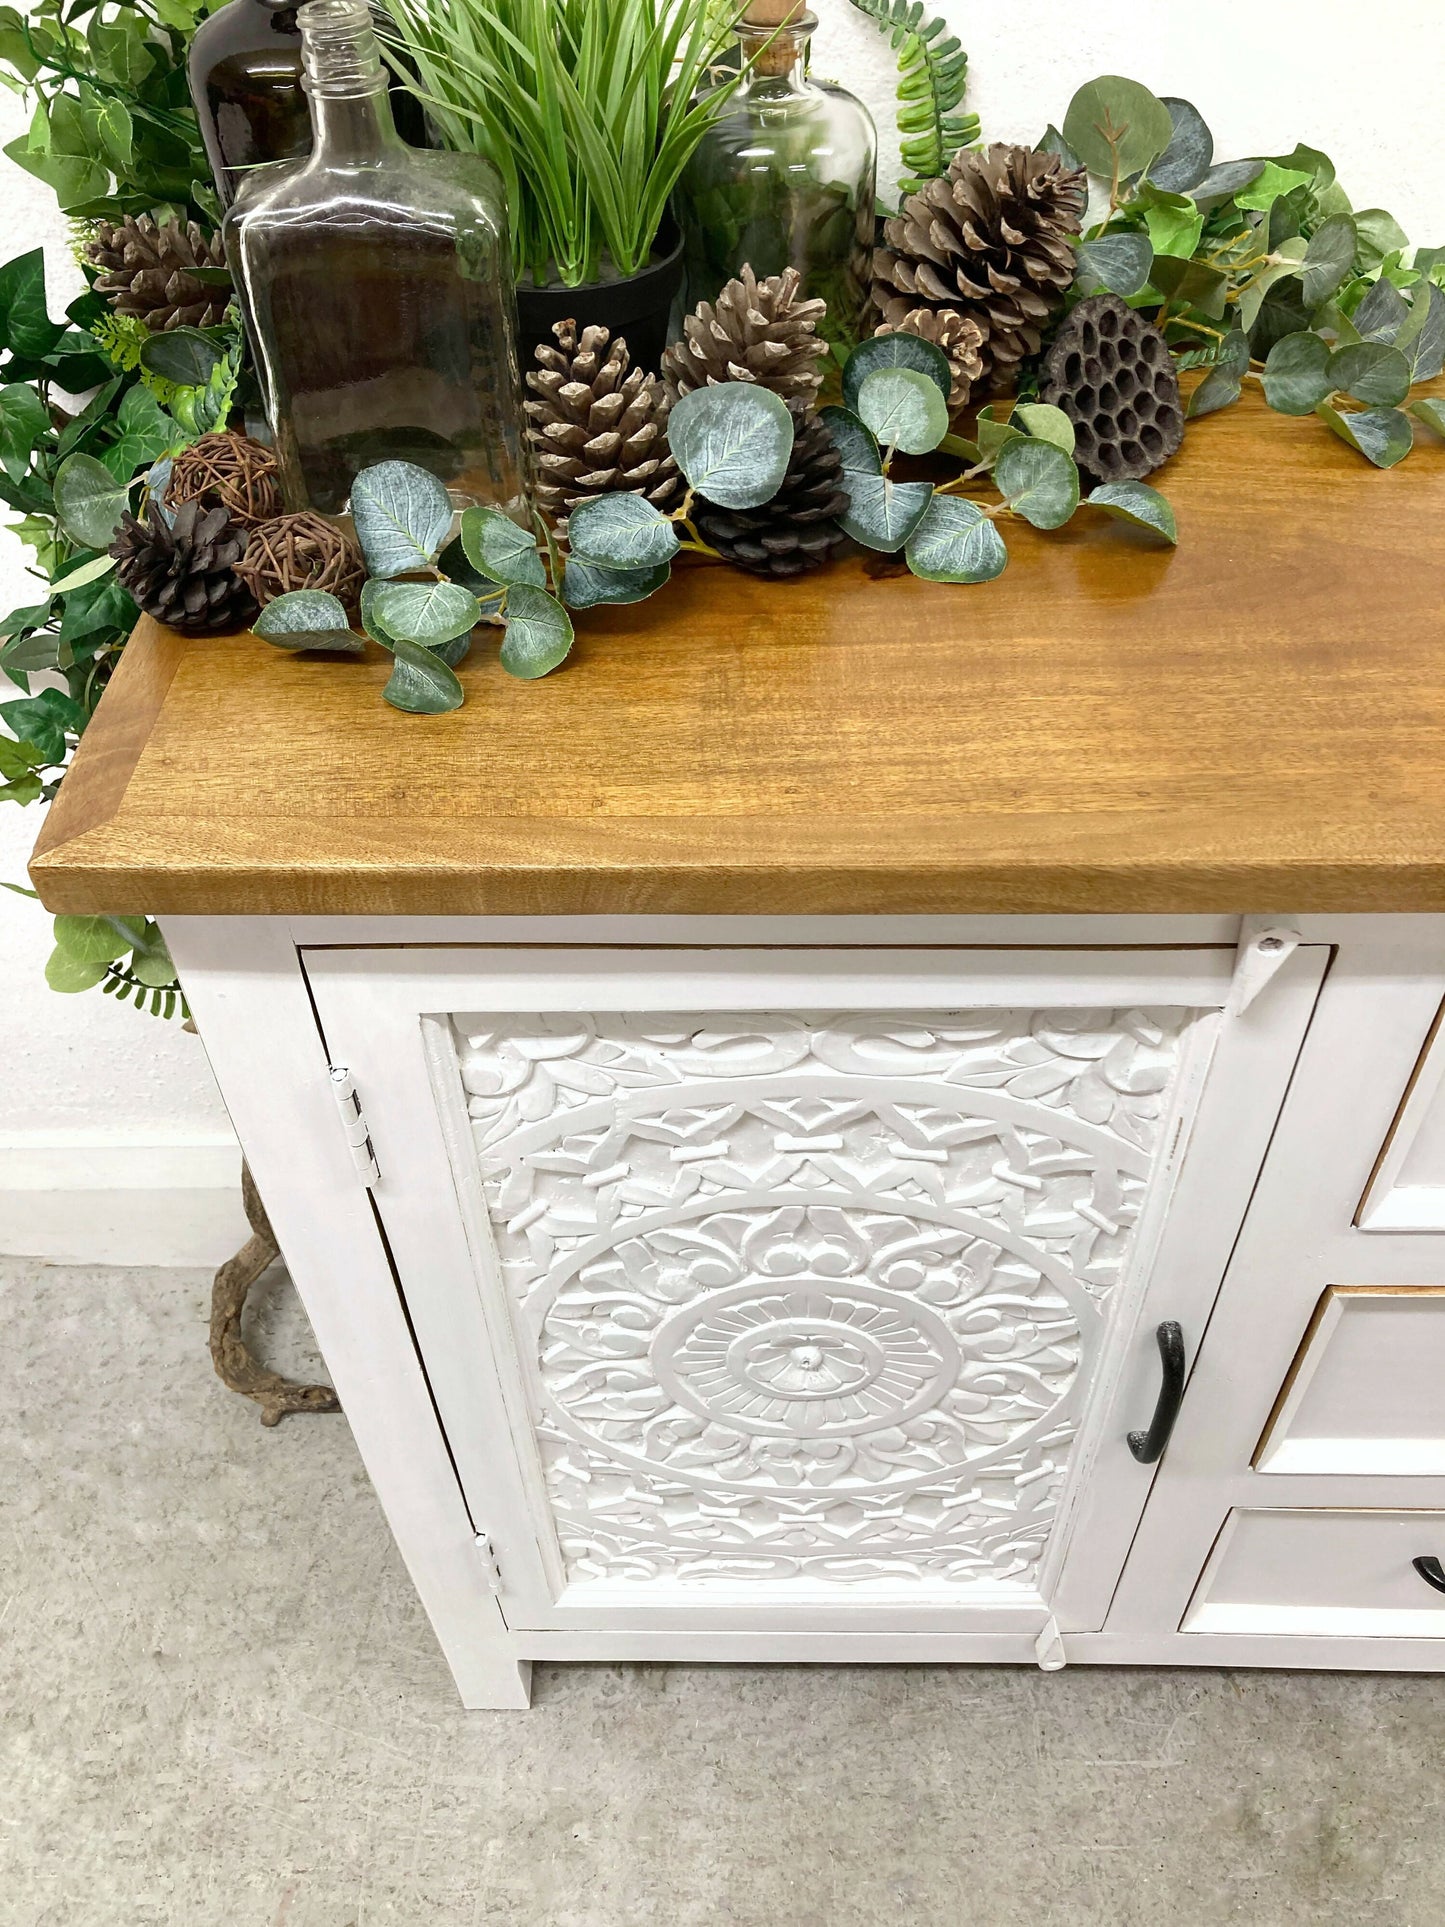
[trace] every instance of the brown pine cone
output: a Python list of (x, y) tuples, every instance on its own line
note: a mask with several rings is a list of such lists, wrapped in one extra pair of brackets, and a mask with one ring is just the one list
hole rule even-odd
[(557, 520), (565, 519), (580, 502), (610, 492), (634, 492), (665, 512), (682, 499), (684, 486), (666, 441), (667, 402), (660, 380), (643, 368), (632, 368), (625, 339), (612, 340), (606, 327), (588, 327), (579, 334), (574, 320), (553, 328), (559, 346), (538, 345), (535, 353), (539, 368), (528, 373), (527, 432), (537, 477), (536, 497), (540, 507)]
[(984, 151), (961, 149), (946, 176), (928, 183), (885, 226), (885, 245), (874, 257), (874, 300), (884, 323), (897, 327), (921, 307), (956, 312), (975, 320), (982, 333), (983, 378), (997, 384), (1041, 348), (1043, 325), (1060, 304), (1076, 273), (1076, 243), (1087, 201), (1086, 176), (1054, 155), (1000, 143)]
[(834, 559), (848, 544), (837, 519), (848, 509), (849, 497), (843, 485), (843, 463), (828, 426), (801, 399), (789, 402), (795, 425), (795, 442), (789, 468), (776, 495), (766, 505), (746, 511), (721, 510), (701, 500), (693, 518), (701, 537), (727, 560), (752, 573), (777, 579), (796, 576)]
[(1076, 427), (1076, 462), (1085, 477), (1097, 483), (1142, 479), (1174, 455), (1183, 441), (1185, 421), (1175, 362), (1160, 331), (1115, 294), (1106, 293), (1080, 301), (1063, 324), (1043, 364), (1040, 398), (1065, 411)]
[(246, 532), (234, 525), (223, 507), (205, 508), (196, 500), (178, 508), (169, 527), (156, 501), (147, 503), (145, 523), (125, 513), (110, 551), (117, 561), (117, 577), (148, 616), (185, 635), (227, 634), (246, 629), (258, 614), (257, 602), (234, 571), (248, 544)]
[(824, 380), (818, 364), (829, 354), (827, 343), (818, 332), (818, 324), (828, 310), (824, 301), (798, 299), (801, 277), (795, 268), (760, 282), (747, 266), (739, 278), (724, 286), (715, 304), (703, 303), (684, 321), (684, 339), (665, 350), (661, 365), (670, 403), (700, 387), (747, 380), (769, 388), (786, 400), (813, 401)]
[(230, 301), (230, 286), (211, 286), (197, 279), (190, 269), (224, 269), (227, 264), (220, 235), (207, 236), (194, 221), (183, 226), (174, 220), (160, 228), (151, 216), (145, 215), (113, 223), (101, 221), (84, 250), (85, 258), (100, 270), (93, 286), (116, 313), (137, 318), (154, 333), (183, 326), (204, 327), (220, 324)]
[(957, 413), (968, 404), (973, 386), (983, 374), (983, 333), (976, 320), (955, 310), (918, 308), (907, 314), (895, 325), (885, 322), (876, 328), (875, 333), (882, 336), (898, 332), (910, 334), (933, 343), (947, 356), (953, 377), (949, 400), (950, 413)]

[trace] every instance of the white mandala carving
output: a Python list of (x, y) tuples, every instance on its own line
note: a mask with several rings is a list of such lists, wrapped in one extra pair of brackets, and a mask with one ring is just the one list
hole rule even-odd
[(924, 1580), (976, 1587), (1029, 1581), (1046, 1545), (1077, 1424), (1078, 1391), (1097, 1349), (1150, 1178), (1188, 1011), (951, 1012), (934, 1015), (458, 1016), (452, 1020), (496, 1246), (530, 1382), (538, 1449), (566, 1570), (576, 1580), (815, 1579), (877, 1589)]

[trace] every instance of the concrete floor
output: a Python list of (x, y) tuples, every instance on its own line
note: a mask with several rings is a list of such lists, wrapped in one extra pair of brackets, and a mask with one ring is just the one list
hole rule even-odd
[[(211, 1377), (205, 1351), (206, 1280), (195, 1273), (61, 1270), (11, 1261), (0, 1272), (0, 1920), (9, 1927), (702, 1927), (1053, 1927), (1228, 1923), (1411, 1927), (1442, 1919), (1445, 1678), (1066, 1670), (539, 1667), (531, 1714), (463, 1714), (340, 1418), (292, 1418), (270, 1433)], [(261, 1317), (271, 1353), (294, 1367), (308, 1343), (288, 1286), (278, 1280)]]

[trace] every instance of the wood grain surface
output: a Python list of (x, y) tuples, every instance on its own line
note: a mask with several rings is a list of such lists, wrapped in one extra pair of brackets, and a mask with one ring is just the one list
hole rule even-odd
[(1182, 546), (1168, 552), (1091, 512), (1051, 536), (1010, 522), (1011, 568), (997, 583), (971, 588), (926, 584), (863, 557), (793, 583), (764, 583), (709, 565), (679, 569), (672, 587), (641, 607), (587, 613), (566, 669), (536, 684), (507, 678), (486, 629), (463, 670), (467, 707), (447, 718), (408, 718), (380, 701), (389, 663), (290, 657), (249, 636), (188, 642), (144, 623), (125, 655), (45, 825), (31, 873), (53, 910), (212, 914), (1445, 911), (1445, 445), (1427, 436), (1404, 468), (1376, 473), (1313, 420), (1288, 421), (1251, 400), (1190, 429), (1184, 452), (1156, 478), (1177, 511)]

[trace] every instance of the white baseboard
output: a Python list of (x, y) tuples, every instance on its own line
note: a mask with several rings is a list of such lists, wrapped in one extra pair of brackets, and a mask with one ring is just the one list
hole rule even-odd
[(243, 1244), (250, 1233), (240, 1202), (240, 1152), (232, 1138), (120, 1140), (99, 1133), (0, 1133), (0, 1256), (35, 1258), (58, 1264), (215, 1268)]

